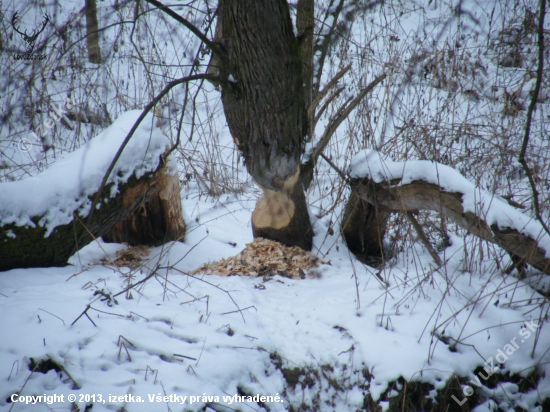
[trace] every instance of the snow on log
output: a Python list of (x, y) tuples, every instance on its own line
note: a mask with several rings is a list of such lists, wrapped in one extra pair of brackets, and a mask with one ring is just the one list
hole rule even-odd
[[(95, 238), (106, 235), (120, 222), (140, 206), (154, 198), (163, 195), (163, 182), (175, 173), (175, 169), (163, 158), (169, 141), (159, 128), (155, 128), (152, 114), (147, 115), (135, 132), (118, 161), (101, 193), (101, 199), (92, 218), (88, 219), (91, 206), (106, 171), (122, 142), (141, 113), (137, 110), (124, 113), (110, 126), (82, 147), (55, 163), (41, 174), (20, 181), (0, 183), (0, 271), (15, 268), (65, 265), (68, 258)], [(178, 224), (183, 222), (180, 203), (180, 218)], [(179, 181), (177, 191), (179, 197)]]
[(481, 188), (477, 187), (453, 168), (435, 162), (420, 160), (416, 161), (396, 162), (382, 156), (378, 151), (367, 149), (357, 154), (353, 159), (348, 172), (353, 186), (359, 196), (373, 205), (398, 212), (422, 210), (433, 210), (441, 213), (463, 228), (483, 239), (499, 245), (509, 253), (519, 258), (545, 273), (550, 275), (550, 237), (539, 222), (509, 205), (506, 200)]

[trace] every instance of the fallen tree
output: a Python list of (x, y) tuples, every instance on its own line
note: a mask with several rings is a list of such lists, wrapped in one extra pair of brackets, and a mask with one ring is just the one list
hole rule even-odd
[[(364, 150), (353, 158), (349, 172), (351, 186), (354, 194), (379, 209), (392, 212), (411, 212), (421, 210), (432, 210), (442, 214), (462, 228), (487, 241), (497, 244), (520, 262), (525, 262), (546, 274), (550, 274), (550, 237), (539, 222), (513, 207), (504, 199), (476, 186), (451, 167), (428, 161), (394, 162), (390, 159), (383, 159), (378, 152), (371, 150)], [(350, 226), (359, 230), (361, 226)]]
[[(100, 184), (102, 176), (126, 134), (120, 132), (131, 129), (141, 111), (132, 111), (124, 114), (109, 127), (81, 148), (56, 163), (39, 175), (20, 181), (0, 184), (0, 271), (16, 268), (58, 266), (67, 264), (68, 258), (95, 239), (109, 234), (112, 240), (154, 245), (183, 238), (185, 227), (182, 216), (179, 181), (165, 154), (167, 149), (168, 140), (159, 129), (153, 129), (153, 115), (147, 115), (120, 158), (105, 186)], [(91, 214), (93, 200), (97, 197), (99, 201)], [(117, 232), (112, 230), (119, 223)]]

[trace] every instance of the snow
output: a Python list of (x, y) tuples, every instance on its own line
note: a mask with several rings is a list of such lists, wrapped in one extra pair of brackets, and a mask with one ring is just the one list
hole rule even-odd
[[(267, 402), (271, 411), (285, 411), (304, 402), (323, 412), (360, 410), (367, 392), (377, 401), (397, 378), (427, 382), (440, 389), (455, 373), (468, 380), (465, 384), (477, 390), (475, 368), (496, 363), (494, 359), (514, 339), (519, 346), (502, 367), (502, 374), (541, 374), (537, 387), (522, 394), (510, 382), (478, 390), (490, 398), (475, 411), (522, 409), (541, 412), (540, 400), (550, 396), (550, 335), (547, 316), (548, 300), (538, 292), (550, 290), (548, 275), (530, 273), (524, 281), (502, 272), (510, 259), (499, 250), (449, 229), (450, 246), (438, 249), (445, 266), (435, 269), (430, 255), (416, 242), (406, 242), (381, 270), (364, 265), (352, 257), (338, 233), (344, 194), (335, 190), (340, 179), (320, 160), (308, 198), (315, 234), (313, 251), (330, 264), (319, 267), (312, 278), (293, 280), (278, 276), (271, 279), (186, 275), (204, 263), (235, 255), (251, 240), (250, 216), (259, 194), (246, 174), (224, 122), (221, 104), (212, 94), (212, 86), (205, 82), (200, 92), (192, 91), (198, 111), (185, 113), (180, 148), (183, 209), (188, 229), (185, 241), (150, 249), (141, 268), (133, 269), (108, 264), (126, 246), (95, 241), (71, 257), (68, 267), (17, 269), (0, 274), (0, 411), (71, 409), (68, 394), (75, 394), (79, 411), (93, 401), (93, 411), (213, 410), (202, 397), (218, 397), (227, 410), (266, 410), (254, 401), (233, 401), (236, 394), (280, 396), (284, 402)], [(524, 104), (533, 85), (529, 58), (519, 68), (504, 68), (495, 63), (500, 54), (495, 46), (512, 2), (466, 0), (460, 7), (469, 13), (457, 16), (455, 3), (424, 1), (373, 8), (362, 26), (359, 10), (355, 23), (348, 22), (354, 45), (347, 48), (353, 68), (341, 83), (346, 85), (340, 103), (382, 69), (388, 71), (388, 80), (367, 97), (335, 135), (325, 153), (345, 171), (349, 152), (357, 153), (350, 170), (357, 176), (369, 176), (377, 182), (399, 177), (402, 185), (419, 178), (463, 194), (464, 209), (482, 214), (487, 221), (537, 237), (540, 227), (481, 186), (490, 187), (497, 180), (497, 193), (504, 194), (509, 187), (498, 182), (496, 166), (513, 168), (523, 125), (521, 118), (502, 115), (506, 95), (516, 94)], [(97, 188), (105, 170), (139, 112), (126, 110), (144, 105), (169, 79), (187, 75), (201, 44), (191, 33), (149, 12), (134, 27), (136, 44), (146, 48), (150, 35), (158, 50), (142, 50), (143, 60), (155, 63), (137, 67), (128, 26), (116, 24), (134, 16), (134, 10), (107, 3), (98, 9), (104, 30), (101, 37), (107, 73), (86, 62), (86, 48), (80, 42), (82, 73), (69, 68), (64, 53), (47, 55), (57, 81), (33, 74), (23, 61), (9, 61), (12, 77), (5, 82), (4, 112), (14, 111), (20, 122), (0, 124), (0, 168), (5, 180), (32, 177), (0, 185), (0, 223), (33, 224), (32, 216), (45, 216), (39, 223), (51, 230), (77, 213), (85, 214), (90, 207), (89, 194)], [(48, 119), (51, 104), (65, 99), (69, 90), (78, 110), (100, 112), (103, 103), (112, 117), (123, 113), (115, 123), (73, 154), (66, 154), (82, 143), (74, 132), (59, 125), (47, 136), (57, 147), (42, 154), (40, 143), (23, 154), (16, 144)], [(139, 175), (153, 170), (168, 140), (147, 116), (132, 139), (110, 178), (118, 185), (137, 167)], [(72, 41), (84, 36), (80, 2), (66, 1), (53, 16), (57, 21), (40, 36), (59, 40), (53, 29), (75, 21), (68, 33)], [(535, 111), (529, 157), (548, 151), (548, 142), (535, 133), (548, 130), (546, 102)], [(61, 403), (28, 405), (8, 402), (18, 392), (21, 396), (64, 395)], [(322, 85), (343, 66), (335, 45), (321, 75)], [(36, 361), (51, 358), (65, 369), (64, 373), (30, 371), (31, 358)], [(194, 25), (206, 29), (205, 3), (196, 3), (191, 16)], [(335, 9), (324, 10), (318, 1), (321, 32), (328, 33)], [(511, 178), (511, 193), (532, 195), (523, 177)], [(322, 116), (304, 154), (306, 160), (327, 123)], [(278, 358), (285, 370), (300, 369), (299, 382), (292, 388), (278, 366)], [(42, 10), (29, 2), (25, 25), (41, 21)], [(33, 83), (48, 98), (39, 104), (24, 85)], [(31, 121), (20, 108), (19, 101), (42, 111)], [(491, 141), (509, 138), (504, 155), (497, 154)], [(113, 296), (150, 275), (158, 267), (157, 274), (128, 293)], [(164, 131), (173, 135), (176, 116), (163, 120)], [(8, 48), (21, 48), (19, 36), (5, 36)], [(183, 103), (183, 88), (171, 92), (169, 102)], [(92, 126), (81, 124), (83, 141), (96, 134)], [(419, 131), (427, 130), (427, 141), (407, 142)], [(399, 159), (434, 158), (440, 162), (415, 160), (393, 161), (382, 152)], [(392, 226), (384, 243), (394, 245)], [(24, 5), (9, 3), (6, 14)], [(142, 397), (145, 402), (133, 403), (129, 395)], [(534, 332), (528, 329), (532, 322), (542, 325)], [(384, 399), (379, 405), (387, 411), (391, 404)], [(495, 161), (475, 165), (476, 158)], [(478, 99), (460, 92), (471, 89)], [(402, 40), (389, 42), (389, 32)], [(465, 126), (482, 124), (470, 133)], [(547, 238), (539, 239), (548, 254)], [(60, 66), (50, 61), (61, 55)], [(544, 160), (538, 160), (544, 177)]]
[[(272, 411), (286, 411), (290, 402), (314, 400), (323, 385), (328, 389), (320, 392), (321, 399), (330, 400), (337, 406), (322, 410), (354, 410), (362, 406), (365, 390), (359, 387), (365, 380), (359, 372), (366, 367), (373, 376), (369, 391), (376, 400), (397, 377), (425, 381), (447, 380), (454, 373), (474, 378), (473, 371), (515, 338), (526, 320), (538, 320), (541, 311), (530, 287), (510, 278), (493, 279), (482, 274), (464, 274), (461, 259), (451, 257), (444, 272), (433, 272), (431, 284), (418, 285), (407, 279), (404, 262), (381, 272), (391, 282), (388, 288), (379, 282), (370, 268), (351, 261), (341, 240), (336, 242), (340, 249), (321, 247), (326, 220), (317, 221), (314, 242), (327, 264), (317, 268), (314, 279), (296, 280), (276, 276), (269, 280), (245, 277), (189, 276), (185, 273), (209, 261), (236, 254), (251, 238), (249, 218), (254, 199), (251, 193), (243, 195), (245, 207), (229, 198), (224, 203), (183, 199), (190, 231), (183, 244), (178, 242), (151, 249), (144, 267), (138, 270), (98, 264), (101, 259), (111, 259), (126, 246), (96, 241), (71, 258), (72, 265), (63, 268), (21, 269), (0, 273), (0, 328), (4, 331), (0, 347), (0, 369), (1, 373), (0, 410), (7, 410), (13, 405), (5, 401), (14, 393), (65, 395), (64, 408), (68, 394), (101, 394), (106, 404), (94, 402), (94, 411), (124, 407), (130, 411), (147, 411), (181, 407), (175, 396), (186, 396), (185, 409), (198, 411), (208, 403), (201, 396), (219, 397), (220, 404), (230, 406), (222, 397), (244, 394), (282, 397), (283, 402), (267, 403)], [(350, 385), (346, 395), (332, 390), (325, 379), (312, 386), (290, 390), (271, 356), (275, 353), (282, 358), (285, 367), (315, 368), (332, 364), (333, 370), (326, 375)], [(536, 363), (547, 369), (550, 332), (543, 326), (532, 358), (533, 334), (505, 361), (504, 372), (525, 373)], [(63, 372), (60, 380), (54, 372), (32, 374), (28, 367), (29, 359), (54, 359), (70, 374), (72, 381)], [(160, 269), (154, 277), (128, 294), (113, 295), (147, 276), (156, 265), (175, 269)], [(430, 332), (461, 338), (456, 352), (451, 352), (448, 345), (434, 339)], [(534, 300), (525, 306), (506, 306), (505, 294), (513, 293), (516, 301)], [(133, 404), (128, 397), (109, 401), (109, 395), (123, 396), (141, 396), (145, 402)], [(150, 402), (148, 396), (174, 396), (165, 402)], [(533, 395), (516, 394), (520, 401), (533, 405)], [(448, 251), (449, 257), (462, 247), (458, 241)], [(234, 405), (247, 405), (258, 410), (256, 402), (239, 402)], [(502, 302), (499, 307), (492, 306), (497, 294)], [(353, 263), (357, 277), (359, 300), (356, 292)], [(90, 319), (80, 315), (89, 306)], [(31, 410), (48, 410), (42, 403)], [(16, 404), (14, 411), (32, 407)], [(429, 260), (427, 253), (419, 251), (422, 260)], [(82, 411), (87, 402), (76, 400)], [(449, 282), (455, 286), (447, 292)]]
[(395, 162), (388, 157), (384, 158), (380, 152), (370, 149), (364, 149), (351, 160), (349, 171), (351, 178), (368, 178), (377, 183), (384, 182), (390, 182), (395, 179), (400, 179), (396, 186), (406, 185), (419, 180), (440, 186), (443, 191), (462, 194), (462, 204), (465, 212), (471, 212), (485, 220), (489, 226), (496, 224), (500, 229), (511, 228), (538, 241), (539, 246), (546, 251), (545, 255), (550, 258), (550, 237), (545, 231), (542, 225), (535, 219), (525, 215), (507, 203), (504, 199), (476, 186), (465, 178), (461, 173), (451, 167), (436, 162), (423, 160), (414, 160), (402, 162)]
[[(0, 183), (0, 227), (12, 223), (18, 226), (36, 226), (32, 218), (39, 218), (38, 224), (47, 229), (44, 237), (48, 237), (56, 226), (71, 223), (75, 211), (82, 217), (87, 216), (92, 203), (90, 199), (100, 187), (104, 174), (131, 128), (141, 113), (140, 109), (124, 113), (110, 126), (85, 145), (54, 164), (41, 174), (16, 182)], [(107, 184), (114, 184), (111, 191), (111, 197), (116, 195), (118, 185), (126, 182), (133, 173), (137, 179), (158, 167), (160, 155), (164, 153), (169, 142), (160, 129), (153, 127), (153, 115), (149, 114), (144, 119), (130, 140), (109, 177)]]

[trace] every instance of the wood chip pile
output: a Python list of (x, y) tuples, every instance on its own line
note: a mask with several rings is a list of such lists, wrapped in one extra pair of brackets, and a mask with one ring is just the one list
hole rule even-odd
[(113, 265), (117, 267), (128, 267), (134, 269), (141, 266), (143, 258), (148, 255), (150, 251), (148, 247), (144, 246), (134, 246), (136, 247), (129, 246), (128, 248), (120, 250), (116, 252), (116, 259), (112, 260), (108, 259), (101, 262), (104, 264)]
[(287, 247), (277, 242), (261, 238), (257, 238), (252, 242), (247, 244), (243, 251), (236, 256), (223, 259), (217, 262), (206, 264), (190, 273), (197, 274), (202, 273), (219, 275), (223, 276), (240, 275), (255, 277), (264, 276), (262, 277), (278, 275), (291, 278), (301, 278), (318, 276), (312, 269), (325, 262), (313, 254), (298, 247)]

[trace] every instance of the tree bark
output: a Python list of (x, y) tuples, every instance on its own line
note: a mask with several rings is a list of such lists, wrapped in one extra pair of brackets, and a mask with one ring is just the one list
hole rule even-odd
[(147, 201), (140, 202), (135, 210), (129, 213), (123, 220), (116, 224), (110, 232), (102, 237), (105, 242), (127, 243), (132, 246), (140, 245), (153, 246), (159, 246), (171, 240), (182, 240), (185, 235), (186, 227), (182, 214), (182, 209), (180, 193), (181, 188), (178, 175), (168, 173), (162, 169), (155, 177), (152, 182), (144, 182), (133, 188), (126, 190), (122, 201), (124, 209), (130, 207), (135, 203), (135, 199), (147, 191), (149, 185), (153, 184), (156, 189)]
[[(163, 170), (163, 161), (154, 173), (149, 173), (138, 179), (132, 176), (127, 183), (119, 187), (117, 196), (110, 198), (111, 186), (107, 186), (102, 190), (101, 198), (109, 200), (101, 203), (101, 208), (96, 210), (91, 221), (87, 222), (87, 217), (74, 216), (73, 221), (69, 224), (57, 226), (49, 236), (45, 238), (46, 229), (38, 224), (42, 216), (32, 217), (36, 227), (22, 227), (11, 224), (0, 227), (0, 271), (18, 268), (60, 266), (64, 266), (72, 255), (95, 239), (108, 234), (116, 224), (122, 221), (141, 207), (149, 202), (173, 201), (173, 199), (162, 199), (166, 176)], [(167, 230), (166, 236), (161, 236), (165, 241), (179, 239), (182, 234), (177, 228), (175, 234)], [(177, 211), (178, 203), (173, 203), (171, 213), (181, 216), (181, 202)], [(151, 220), (155, 223), (163, 218), (157, 218)], [(94, 199), (95, 194), (89, 198)], [(179, 189), (177, 192), (179, 200)]]
[[(294, 34), (288, 6), (285, 0), (220, 0), (218, 12), (217, 42), (225, 49), (226, 56), (219, 64), (220, 82), (222, 86), (222, 101), (229, 128), (237, 146), (243, 155), (247, 170), (264, 192), (253, 215), (253, 233), (289, 245), (298, 245), (310, 250), (313, 235), (305, 197), (301, 188), (295, 189), (298, 180), (304, 137), (307, 133), (307, 110), (303, 84), (300, 45)], [(273, 212), (281, 214), (265, 215)]]
[(99, 42), (98, 26), (97, 11), (96, 0), (85, 0), (85, 10), (87, 29), (87, 40), (88, 58), (91, 63), (100, 64), (101, 62), (101, 58)]
[(352, 190), (345, 207), (341, 225), (341, 232), (345, 240), (349, 250), (362, 262), (371, 265), (376, 265), (384, 261), (384, 256), (382, 244), (390, 214), (385, 208), (377, 207), (363, 199), (359, 196), (357, 191)]
[(484, 240), (497, 244), (509, 253), (546, 274), (550, 274), (550, 258), (546, 257), (546, 252), (539, 245), (536, 239), (510, 228), (500, 228), (495, 224), (490, 225), (481, 217), (469, 211), (465, 212), (462, 203), (462, 193), (447, 192), (437, 185), (418, 180), (405, 185), (396, 186), (399, 181), (377, 183), (368, 179), (353, 179), (351, 183), (358, 196), (376, 207), (396, 212), (402, 212), (422, 210), (431, 210), (439, 212), (461, 227)]

